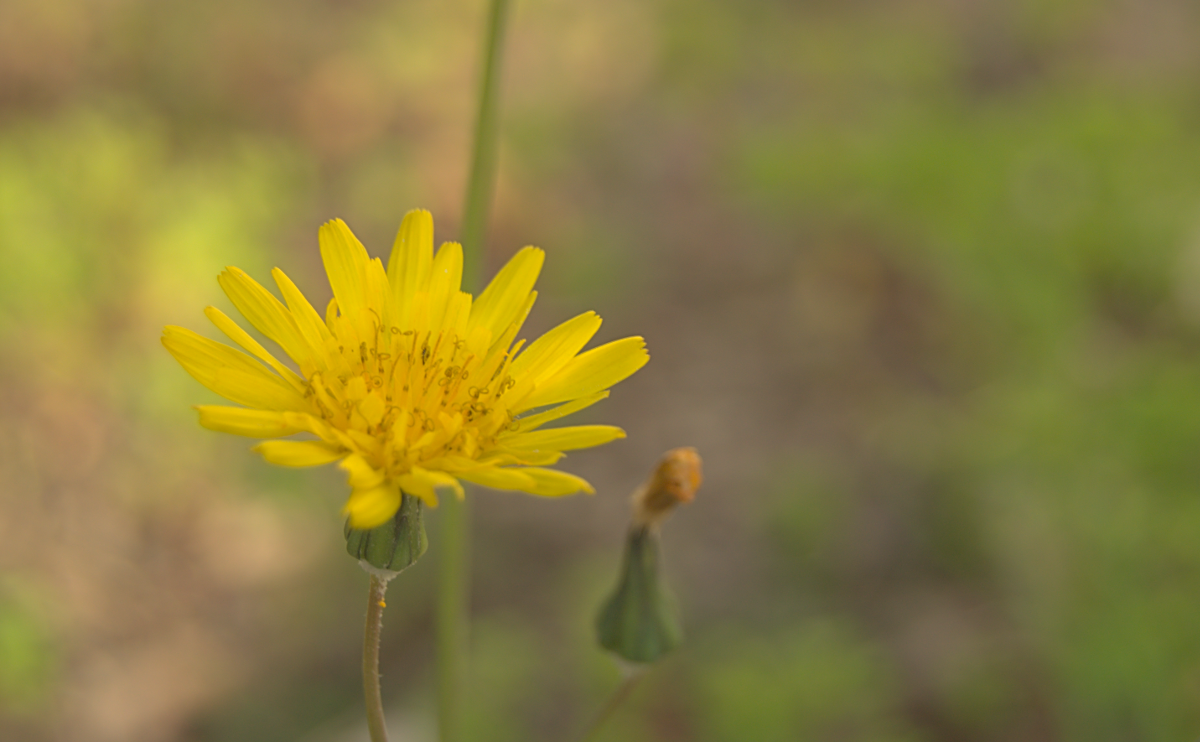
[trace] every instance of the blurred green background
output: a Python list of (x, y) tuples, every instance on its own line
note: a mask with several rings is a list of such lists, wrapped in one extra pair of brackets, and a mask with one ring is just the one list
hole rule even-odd
[[(607, 318), (599, 340), (644, 334), (654, 360), (587, 416), (626, 427), (630, 438), (562, 462), (597, 485), (598, 495), (547, 502), (512, 493), (474, 492), (471, 741), (569, 740), (620, 677), (591, 639), (591, 617), (614, 580), (630, 493), (666, 448), (694, 444), (706, 459), (705, 487), (664, 529), (667, 569), (685, 616), (688, 643), (640, 686), (604, 739), (675, 742), (1168, 742), (1200, 736), (1200, 37), (1200, 8), (1188, 0), (526, 0), (516, 3), (505, 70), (501, 166), (487, 259), (492, 270), (524, 243), (549, 252), (527, 337), (589, 307)], [(339, 472), (271, 469), (239, 439), (200, 430), (190, 404), (214, 401), (158, 345), (164, 323), (206, 330), (205, 304), (232, 311), (213, 278), (228, 263), (262, 279), (279, 264), (322, 307), (328, 294), (315, 243), (319, 223), (343, 216), (375, 255), (385, 255), (404, 211), (432, 209), (441, 240), (457, 237), (484, 10), (483, 0), (210, 0), (2, 0), (0, 21), (0, 739), (22, 742), (348, 742), (365, 739), (357, 672), (366, 577), (342, 551)], [(438, 555), (437, 514), (431, 515), (432, 552), (389, 591), (382, 671), (394, 739), (432, 740), (432, 589)]]

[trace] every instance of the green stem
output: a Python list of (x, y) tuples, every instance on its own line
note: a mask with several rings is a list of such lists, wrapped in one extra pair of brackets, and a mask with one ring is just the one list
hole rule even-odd
[(626, 699), (643, 676), (645, 672), (639, 669), (629, 673), (613, 693), (606, 704), (596, 716), (580, 738), (581, 742), (594, 742), (598, 737), (604, 726), (618, 708)]
[(468, 580), (467, 563), (467, 504), (452, 496), (442, 500), (441, 557), (437, 611), (438, 721), (440, 742), (456, 742), (461, 739), (461, 713), (467, 625)]
[(494, 189), (498, 143), (498, 86), (504, 38), (509, 10), (509, 0), (491, 0), (488, 14), (476, 120), (470, 172), (468, 176), (461, 237), (466, 257), (476, 254), (474, 259), (468, 259), (464, 279), (464, 286), (477, 286), (484, 262), (483, 243)]
[(382, 618), (387, 581), (370, 573), (369, 578), (369, 590), (362, 665), (364, 692), (369, 733), (371, 742), (387, 742), (388, 739), (382, 702), (379, 669), (379, 655), (382, 626)]
[[(444, 498), (442, 508), (442, 551), (438, 590), (437, 630), (438, 703), (439, 737), (442, 742), (458, 742), (461, 738), (462, 700), (466, 662), (468, 575), (467, 542), (468, 514), (466, 503), (452, 498)], [(484, 260), (483, 243), (495, 181), (498, 120), (498, 83), (509, 0), (491, 0), (488, 15), (470, 173), (468, 177), (461, 236), (466, 262), (464, 284), (469, 287), (477, 287)]]

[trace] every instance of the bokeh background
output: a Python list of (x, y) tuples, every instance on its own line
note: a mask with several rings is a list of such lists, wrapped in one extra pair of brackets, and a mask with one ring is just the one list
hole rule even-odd
[[(620, 678), (591, 639), (591, 617), (615, 578), (629, 494), (667, 447), (696, 445), (706, 459), (706, 485), (664, 529), (667, 569), (684, 614), (689, 643), (641, 685), (604, 738), (672, 742), (1167, 742), (1200, 736), (1200, 12), (1191, 0), (519, 0), (505, 66), (499, 182), (486, 259), (492, 270), (524, 243), (549, 253), (527, 337), (589, 307), (607, 318), (600, 340), (644, 334), (654, 360), (586, 416), (626, 427), (629, 439), (568, 457), (563, 466), (594, 481), (598, 495), (555, 501), (477, 490), (473, 498), (474, 619), (469, 739), (489, 742), (569, 740)], [(318, 224), (339, 215), (381, 256), (407, 208), (431, 208), (442, 240), (458, 237), (484, 8), (483, 0), (208, 0), (2, 0), (0, 21), (0, 739), (22, 742), (351, 742), (364, 739), (358, 671), (365, 577), (342, 550), (339, 472), (272, 469), (246, 450), (249, 442), (201, 430), (189, 405), (215, 400), (160, 348), (165, 323), (205, 330), (204, 305), (231, 310), (213, 278), (228, 263), (263, 279), (278, 264), (322, 307), (328, 295), (315, 243)], [(436, 512), (429, 556), (392, 585), (386, 620), (384, 686), (396, 740), (432, 740), (432, 591), (438, 556)]]

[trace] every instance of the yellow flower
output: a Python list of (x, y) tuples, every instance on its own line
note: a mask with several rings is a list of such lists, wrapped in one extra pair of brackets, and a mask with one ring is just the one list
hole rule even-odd
[(323, 320), (283, 271), (272, 270), (284, 303), (238, 268), (230, 267), (217, 279), (229, 298), (250, 324), (281, 347), (299, 368), (299, 373), (276, 358), (219, 309), (207, 307), (206, 316), (246, 353), (175, 325), (164, 328), (163, 344), (191, 375), (214, 392), (244, 407), (200, 405), (200, 424), (213, 430), (266, 439), (309, 433), (313, 440), (266, 440), (254, 447), (269, 463), (300, 468), (340, 461), (353, 490), (344, 509), (353, 528), (370, 529), (392, 518), (405, 493), (436, 507), (438, 488), (451, 488), (462, 498), (461, 481), (552, 497), (593, 490), (583, 478), (548, 468), (570, 450), (596, 446), (624, 436), (622, 429), (606, 425), (542, 427), (607, 397), (609, 387), (631, 375), (649, 360), (642, 337), (625, 338), (579, 353), (602, 324), (596, 313), (586, 312), (554, 328), (522, 350), (524, 341), (514, 341), (537, 296), (534, 288), (545, 254), (528, 246), (515, 255), (477, 298), (461, 291), (462, 249), (448, 242), (433, 255), (433, 222), (428, 211), (412, 211), (403, 219), (386, 271), (380, 259), (372, 259), (341, 219), (324, 224), (319, 231), (320, 250), (334, 295)]

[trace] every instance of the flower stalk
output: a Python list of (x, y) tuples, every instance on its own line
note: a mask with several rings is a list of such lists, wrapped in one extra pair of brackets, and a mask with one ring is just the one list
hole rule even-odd
[(469, 585), (467, 533), (468, 508), (466, 502), (448, 497), (441, 509), (440, 569), (436, 610), (436, 648), (439, 739), (443, 742), (456, 742), (461, 739), (461, 712), (463, 683), (466, 667), (467, 619)]
[(364, 635), (364, 645), (362, 665), (364, 694), (368, 727), (371, 742), (387, 742), (388, 738), (382, 701), (379, 668), (379, 655), (382, 626), (382, 615), (386, 604), (384, 599), (389, 576), (377, 574), (376, 571), (369, 571), (369, 584), (367, 612)]
[(644, 668), (639, 666), (633, 666), (627, 672), (622, 682), (613, 693), (605, 705), (597, 714), (580, 738), (580, 742), (593, 742), (597, 740), (606, 723), (627, 698), (644, 675)]
[(626, 672), (625, 678), (590, 725), (581, 739), (587, 742), (594, 740), (649, 667), (682, 644), (682, 635), (676, 609), (660, 572), (659, 528), (678, 505), (691, 502), (702, 481), (701, 459), (694, 448), (678, 448), (667, 452), (649, 478), (632, 496), (632, 512), (617, 586), (596, 617), (597, 640), (601, 647), (613, 654)]
[(649, 666), (676, 648), (683, 642), (676, 609), (661, 575), (659, 532), (662, 523), (678, 505), (691, 502), (702, 481), (700, 458), (694, 448), (677, 448), (666, 453), (646, 482), (633, 494), (631, 523), (627, 534), (621, 570), (616, 589), (602, 608), (596, 622), (597, 638), (601, 646), (626, 662)]
[(509, 0), (490, 0), (483, 44), (483, 58), (470, 171), (468, 177), (461, 237), (466, 259), (464, 285), (469, 286), (477, 285), (484, 261), (483, 243), (494, 190), (498, 144), (498, 88), (505, 35), (509, 11)]
[[(447, 499), (442, 517), (442, 554), (438, 588), (436, 653), (437, 657), (439, 735), (441, 742), (459, 742), (461, 737), (462, 698), (466, 668), (467, 620), (469, 589), (467, 538), (469, 516), (466, 501)], [(476, 285), (484, 263), (483, 242), (494, 189), (498, 133), (498, 84), (509, 5), (509, 0), (490, 0), (483, 46), (484, 51), (470, 173), (468, 177), (462, 229), (462, 242), (464, 246), (464, 283), (468, 286)]]

